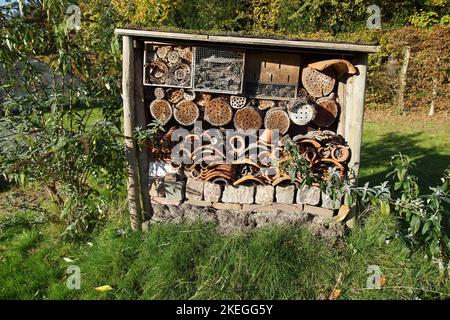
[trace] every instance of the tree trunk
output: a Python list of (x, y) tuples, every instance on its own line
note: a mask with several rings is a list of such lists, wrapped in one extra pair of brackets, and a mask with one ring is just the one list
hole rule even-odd
[(435, 112), (435, 99), (437, 95), (437, 82), (436, 78), (433, 78), (432, 80), (433, 84), (432, 99), (430, 106), (429, 112), (428, 114), (429, 116), (433, 116)]
[(401, 69), (399, 79), (400, 77), (400, 84), (398, 94), (398, 104), (397, 109), (399, 113), (404, 113), (405, 111), (405, 105), (404, 100), (405, 92), (407, 81), (407, 74), (411, 53), (410, 49), (411, 50), (409, 46), (407, 46), (404, 51), (404, 55), (403, 64)]
[[(432, 81), (433, 88), (432, 89), (432, 98), (428, 115), (431, 116), (433, 116), (435, 112), (435, 100), (437, 96), (437, 80), (436, 76), (437, 75), (433, 76)], [(440, 58), (437, 58), (437, 68), (439, 68)]]

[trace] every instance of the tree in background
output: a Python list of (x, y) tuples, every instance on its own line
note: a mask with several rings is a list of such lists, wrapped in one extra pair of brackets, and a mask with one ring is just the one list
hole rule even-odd
[[(0, 171), (19, 184), (32, 183), (47, 190), (57, 207), (58, 219), (66, 225), (64, 235), (73, 238), (88, 236), (103, 219), (108, 211), (109, 192), (117, 188), (122, 182), (124, 167), (120, 124), (121, 104), (117, 79), (120, 61), (118, 41), (111, 41), (113, 13), (95, 6), (101, 6), (104, 1), (79, 2), (81, 7), (86, 6), (85, 17), (79, 31), (71, 29), (66, 11), (71, 3), (62, 0), (44, 1), (29, 1), (24, 4), (22, 17), (14, 6), (0, 7), (0, 70), (2, 74), (0, 109), (2, 116), (0, 120)], [(101, 190), (108, 190), (104, 197)], [(92, 117), (95, 112), (101, 116)], [(96, 16), (101, 11), (101, 17)]]

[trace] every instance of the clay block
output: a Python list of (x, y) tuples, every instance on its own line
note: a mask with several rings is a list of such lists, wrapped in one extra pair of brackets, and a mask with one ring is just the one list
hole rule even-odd
[(322, 192), (322, 206), (323, 208), (332, 209), (339, 209), (339, 208), (341, 205), (342, 199), (342, 195), (338, 195), (336, 199), (337, 200), (334, 200), (324, 192)]
[(273, 202), (275, 188), (272, 186), (257, 186), (256, 188), (255, 203), (258, 204), (269, 204)]
[(293, 213), (302, 213), (303, 211), (303, 205), (301, 204), (291, 204), (277, 203), (273, 203), (272, 208), (273, 206), (273, 211), (277, 211)]
[(222, 197), (222, 202), (227, 203), (251, 204), (254, 202), (255, 187), (251, 186), (241, 186), (235, 187), (230, 185), (226, 185)]
[(295, 187), (294, 185), (290, 185), (285, 187), (279, 186), (276, 187), (276, 202), (278, 203), (291, 204), (294, 202), (295, 191)]
[(324, 208), (307, 205), (305, 205), (304, 208), (304, 212), (309, 213), (315, 215), (321, 216), (322, 217), (331, 219), (333, 216), (334, 211), (333, 210)]
[(204, 181), (200, 180), (201, 179), (188, 178), (186, 184), (186, 198), (190, 200), (201, 200), (203, 199), (204, 185)]
[(273, 210), (272, 204), (243, 204), (242, 207), (242, 211), (247, 212), (272, 212)]
[(163, 205), (176, 205), (176, 206), (181, 204), (182, 202), (178, 200), (173, 199), (169, 199), (165, 197), (153, 197), (151, 198), (151, 202), (152, 204)]
[(218, 202), (221, 200), (222, 192), (222, 187), (219, 185), (214, 183), (208, 182), (204, 182), (204, 191), (203, 189), (204, 196), (204, 200), (208, 202)]
[(240, 204), (236, 203), (213, 203), (213, 208), (220, 210), (236, 211), (240, 211), (242, 207)]
[(164, 178), (164, 182), (165, 194), (167, 199), (182, 201), (185, 199), (185, 181), (183, 180), (179, 180), (176, 174), (167, 174)]
[(300, 204), (317, 205), (320, 203), (321, 195), (321, 191), (319, 187), (314, 187), (303, 186), (302, 188), (297, 190), (297, 193), (296, 202)]
[(190, 199), (184, 202), (187, 204), (189, 204), (195, 206), (203, 207), (207, 207), (212, 206), (212, 202), (205, 201), (201, 200)]
[(150, 178), (149, 181), (149, 193), (151, 197), (163, 197), (165, 196), (164, 183), (164, 178), (156, 177), (154, 178)]
[(307, 215), (305, 214), (294, 212), (278, 212), (277, 211), (273, 212), (257, 213), (251, 216), (251, 224), (257, 227), (262, 227), (268, 225), (292, 226), (301, 225), (305, 223), (307, 219)]

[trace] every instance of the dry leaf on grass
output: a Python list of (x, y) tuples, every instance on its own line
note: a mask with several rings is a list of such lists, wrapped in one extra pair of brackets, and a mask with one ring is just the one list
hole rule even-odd
[(334, 288), (328, 299), (331, 300), (335, 300), (340, 296), (342, 291), (339, 289)]
[(109, 285), (103, 285), (105, 286), (101, 286), (94, 289), (98, 292), (108, 292), (114, 289)]
[(379, 279), (380, 285), (381, 287), (385, 285), (386, 279), (384, 276), (380, 276), (380, 281)]
[(70, 263), (75, 262), (75, 260), (65, 257), (62, 258), (65, 262)]
[(349, 214), (350, 210), (350, 209), (347, 205), (343, 204), (340, 208), (336, 217), (336, 221), (339, 222), (343, 221), (348, 214)]

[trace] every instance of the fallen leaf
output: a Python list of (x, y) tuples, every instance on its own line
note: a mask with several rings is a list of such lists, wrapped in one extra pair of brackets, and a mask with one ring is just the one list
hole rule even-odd
[(350, 210), (350, 209), (347, 205), (343, 204), (340, 208), (336, 217), (336, 221), (339, 222), (343, 221), (348, 214), (349, 214)]
[(109, 285), (105, 285), (101, 286), (94, 289), (98, 292), (108, 292), (114, 289)]
[(333, 289), (333, 290), (329, 297), (329, 300), (335, 300), (340, 296), (342, 291), (340, 289), (336, 289), (337, 288)]
[(69, 258), (65, 257), (63, 257), (63, 260), (68, 263), (70, 263), (75, 262), (75, 261)]
[(381, 287), (385, 285), (386, 279), (384, 276), (380, 276), (380, 281), (379, 279), (380, 285)]

